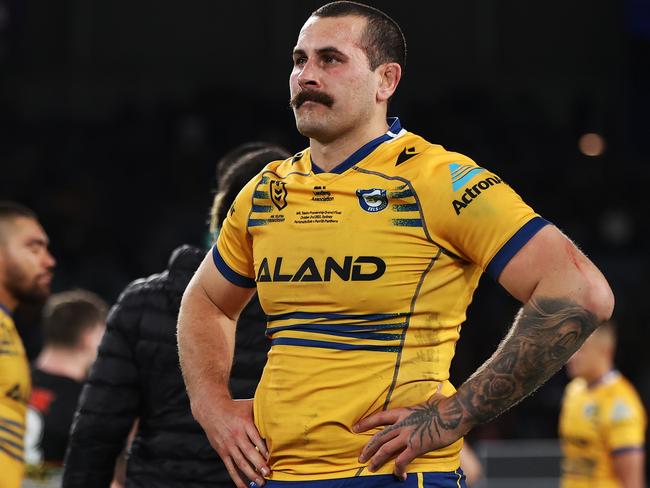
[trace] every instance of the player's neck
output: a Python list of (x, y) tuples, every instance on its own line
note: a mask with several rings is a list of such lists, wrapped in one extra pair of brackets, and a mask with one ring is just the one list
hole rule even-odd
[(339, 165), (360, 148), (369, 142), (386, 133), (388, 125), (384, 116), (349, 131), (333, 140), (325, 143), (317, 141), (316, 139), (310, 139), (311, 158), (316, 165), (327, 172)]
[(18, 302), (16, 298), (7, 290), (3, 287), (0, 287), (0, 305), (5, 309), (12, 313), (16, 308), (18, 306)]
[(88, 359), (81, 353), (73, 349), (61, 348), (60, 347), (46, 346), (41, 352), (36, 360), (36, 367), (44, 372), (73, 379), (77, 381), (82, 381), (86, 378), (89, 365)]
[(590, 374), (585, 376), (585, 379), (590, 388), (596, 387), (601, 384), (608, 375), (612, 372), (614, 368), (612, 363), (607, 361), (603, 361)]

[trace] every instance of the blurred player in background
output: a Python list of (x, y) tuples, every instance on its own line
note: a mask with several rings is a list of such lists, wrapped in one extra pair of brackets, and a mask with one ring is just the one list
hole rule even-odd
[(641, 488), (645, 487), (645, 433), (647, 420), (644, 408), (634, 387), (615, 369), (614, 362), (616, 346), (616, 328), (613, 322), (606, 322), (590, 337), (568, 362), (567, 373), (574, 379), (567, 385), (562, 404), (559, 429), (563, 453), (561, 488)]
[(471, 487), (472, 486), (483, 478), (483, 468), (481, 462), (474, 451), (469, 444), (465, 441), (460, 453), (460, 466), (466, 478), (467, 485)]
[[(293, 67), (289, 80), (291, 103), (299, 132), (309, 138), (309, 147), (288, 160), (272, 162), (243, 189), (227, 216), (212, 255), (207, 255), (185, 292), (179, 317), (178, 340), (181, 363), (194, 414), (240, 488), (246, 488), (247, 480), (275, 487), (387, 487), (406, 480), (409, 486), (463, 487), (459, 458), (463, 436), (477, 424), (489, 421), (524, 398), (556, 372), (613, 309), (613, 295), (601, 272), (554, 226), (539, 216), (501, 179), (462, 154), (450, 152), (404, 129), (397, 118), (387, 119), (388, 104), (398, 86), (405, 64), (406, 44), (399, 26), (381, 11), (353, 2), (332, 2), (315, 11), (302, 26), (292, 55)], [(508, 334), (495, 353), (457, 392), (449, 380), (449, 368), (468, 304), (484, 271), (524, 304)], [(238, 316), (256, 289), (269, 320), (267, 330), (272, 346), (254, 402), (234, 402), (227, 387)]]
[(20, 302), (45, 301), (49, 294), (55, 261), (48, 250), (48, 237), (32, 211), (17, 203), (4, 201), (0, 205), (0, 488), (19, 488), (23, 475), (23, 440), (25, 432), (25, 416), (30, 393), (30, 378), (29, 367), (23, 346), (12, 319), (12, 313)]
[(73, 290), (56, 294), (50, 297), (44, 309), (42, 326), (44, 341), (43, 348), (32, 366), (32, 390), (30, 399), (25, 440), (25, 460), (29, 467), (29, 476), (42, 479), (58, 472), (62, 468), (72, 422), (82, 387), (97, 353), (97, 349), (105, 329), (108, 306), (99, 296), (84, 290)]
[[(192, 417), (178, 362), (176, 338), (176, 324), (182, 293), (205, 254), (205, 249), (184, 245), (173, 251), (167, 269), (163, 272), (134, 282), (125, 289), (110, 313), (106, 332), (88, 382), (84, 389), (75, 420), (65, 464), (63, 488), (108, 488), (113, 478), (114, 469), (135, 420), (139, 419), (127, 464), (125, 487), (168, 488), (232, 487), (232, 483), (222, 463), (214, 452), (201, 428)], [(219, 164), (218, 187), (211, 213), (210, 236), (217, 236), (223, 220), (240, 188), (269, 161), (288, 157), (288, 152), (280, 147), (264, 143), (252, 143), (237, 148), (223, 157)], [(268, 342), (264, 335), (265, 317), (258, 304), (253, 301), (242, 315), (230, 388), (235, 398), (250, 398), (253, 394), (265, 362)]]

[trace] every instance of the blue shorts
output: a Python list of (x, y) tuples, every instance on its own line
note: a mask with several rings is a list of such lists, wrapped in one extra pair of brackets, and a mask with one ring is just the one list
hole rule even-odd
[[(263, 488), (467, 488), (464, 475), (461, 469), (451, 472), (438, 472), (408, 473), (406, 481), (401, 481), (391, 474), (387, 475), (376, 475), (309, 481), (283, 481), (267, 480)], [(250, 483), (251, 488), (257, 488), (256, 483)]]

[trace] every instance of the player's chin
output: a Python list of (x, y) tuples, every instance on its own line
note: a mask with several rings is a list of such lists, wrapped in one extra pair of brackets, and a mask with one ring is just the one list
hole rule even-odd
[(296, 123), (297, 129), (303, 136), (311, 138), (316, 138), (324, 132), (325, 125), (322, 118), (314, 116), (314, 114), (300, 114), (296, 111)]
[(31, 300), (37, 302), (46, 300), (50, 296), (51, 292), (51, 278), (46, 279), (38, 280), (31, 289), (29, 293)]

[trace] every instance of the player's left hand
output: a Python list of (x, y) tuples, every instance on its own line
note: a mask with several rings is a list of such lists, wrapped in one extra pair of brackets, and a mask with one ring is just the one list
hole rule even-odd
[(448, 398), (437, 392), (424, 403), (410, 407), (398, 408), (377, 413), (363, 419), (353, 426), (353, 431), (359, 433), (381, 426), (388, 426), (372, 437), (363, 449), (358, 461), (364, 463), (369, 461), (368, 470), (373, 472), (379, 469), (390, 459), (395, 458), (394, 476), (405, 481), (407, 467), (414, 459), (427, 452), (447, 446), (462, 437), (469, 429), (463, 418), (464, 410), (455, 395)]

